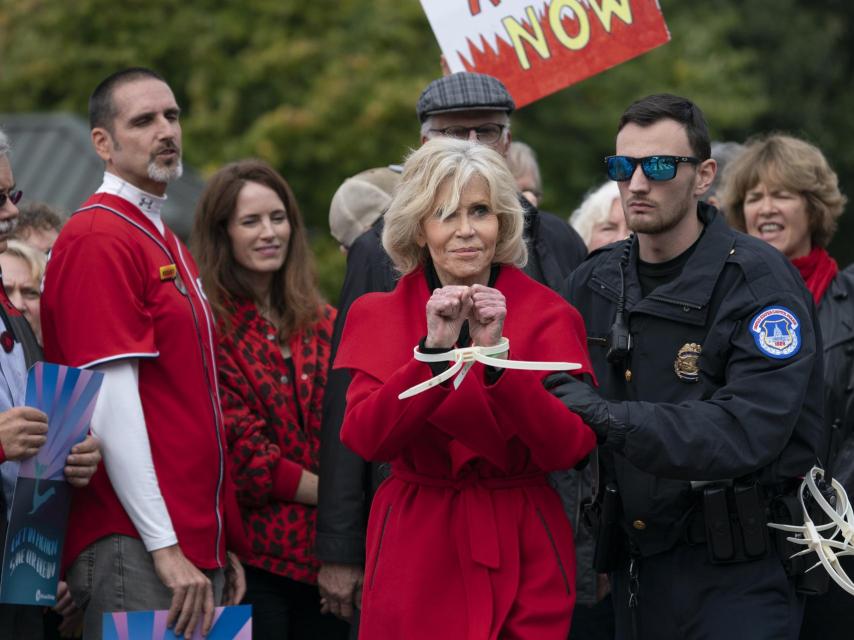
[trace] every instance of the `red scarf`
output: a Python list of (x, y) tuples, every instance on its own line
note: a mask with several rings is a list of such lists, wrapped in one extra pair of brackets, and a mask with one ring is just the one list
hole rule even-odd
[(807, 256), (793, 259), (792, 263), (799, 271), (807, 287), (812, 294), (816, 304), (820, 302), (828, 286), (838, 272), (838, 266), (836, 262), (827, 252), (824, 248), (815, 246)]

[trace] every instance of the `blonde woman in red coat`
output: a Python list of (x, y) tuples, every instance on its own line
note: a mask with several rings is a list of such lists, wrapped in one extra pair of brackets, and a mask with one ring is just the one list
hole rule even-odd
[(445, 138), (428, 142), (407, 159), (400, 187), (385, 217), (383, 245), (403, 276), (393, 293), (363, 295), (349, 312), (335, 366), (349, 368), (353, 374), (341, 436), (344, 443), (366, 459), (392, 462), (392, 475), (378, 490), (371, 509), (360, 635), (364, 639), (509, 639), (566, 640), (574, 601), (575, 562), (571, 530), (556, 493), (546, 482), (546, 472), (574, 466), (594, 448), (594, 433), (543, 388), (544, 371), (504, 369), (475, 363), (456, 390), (450, 380), (400, 400), (399, 394), (447, 369), (449, 362), (427, 363), (413, 359), (413, 349), (434, 354), (465, 346), (494, 347), (509, 339), (509, 350), (496, 356), (515, 360), (580, 362), (579, 374), (590, 374), (583, 322), (577, 312), (557, 295), (528, 277), (518, 267), (526, 262), (522, 214), (511, 175), (499, 154), (481, 145)]

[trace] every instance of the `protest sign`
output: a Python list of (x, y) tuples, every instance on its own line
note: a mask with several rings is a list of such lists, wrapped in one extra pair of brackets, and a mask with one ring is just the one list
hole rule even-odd
[(47, 441), (36, 455), (20, 463), (5, 542), (0, 587), (0, 602), (30, 605), (55, 605), (60, 562), (71, 499), (71, 487), (64, 478), (65, 461), (72, 447), (86, 437), (103, 377), (102, 373), (46, 363), (38, 363), (29, 370), (25, 404), (43, 411), (48, 415)]
[[(103, 617), (103, 640), (183, 640), (184, 636), (176, 636), (166, 625), (169, 610), (105, 613)], [(215, 609), (213, 626), (206, 636), (201, 635), (201, 621), (192, 636), (192, 640), (252, 640), (251, 606), (242, 605), (229, 607), (219, 607)]]
[(420, 0), (451, 72), (470, 71), (491, 75), (503, 81), (516, 103), (520, 107), (639, 55), (667, 42), (670, 36), (657, 0)]

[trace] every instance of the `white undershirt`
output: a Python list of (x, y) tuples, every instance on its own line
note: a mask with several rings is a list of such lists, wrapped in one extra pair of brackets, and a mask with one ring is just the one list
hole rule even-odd
[(177, 538), (156, 476), (139, 392), (138, 359), (127, 359), (97, 365), (91, 369), (104, 373), (104, 379), (91, 422), (91, 430), (101, 441), (104, 465), (116, 494), (149, 552), (176, 544)]
[(156, 227), (162, 236), (164, 232), (164, 224), (161, 218), (162, 208), (167, 199), (165, 195), (161, 197), (143, 191), (128, 182), (109, 172), (104, 172), (103, 182), (95, 193), (108, 193), (122, 198), (140, 209)]
[[(149, 552), (177, 544), (178, 540), (157, 480), (139, 390), (138, 359), (125, 359), (95, 366), (91, 369), (104, 373), (104, 379), (91, 422), (91, 430), (101, 441), (105, 468), (115, 492)], [(162, 206), (166, 199), (142, 191), (115, 175), (106, 172), (99, 193), (108, 193), (121, 197), (140, 209), (163, 235), (164, 226), (160, 216)]]

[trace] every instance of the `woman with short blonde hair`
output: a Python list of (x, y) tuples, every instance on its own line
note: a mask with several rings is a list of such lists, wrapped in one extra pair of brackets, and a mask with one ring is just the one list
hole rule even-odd
[(10, 239), (4, 252), (0, 254), (0, 268), (3, 274), (3, 285), (11, 302), (21, 313), (31, 326), (39, 344), (42, 344), (42, 337), (40, 317), (40, 288), (46, 265), (46, 255), (20, 240)]
[[(496, 262), (522, 267), (527, 263), (527, 249), (522, 237), (524, 224), (523, 215), (512, 175), (502, 157), (486, 146), (453, 139), (442, 139), (439, 145), (423, 146), (411, 153), (405, 166), (400, 185), (384, 217), (385, 223), (382, 239), (384, 248), (401, 274), (406, 274), (425, 264), (427, 253), (426, 248), (416, 243), (425, 211), (444, 219), (458, 208), (462, 187), (476, 175), (486, 181), (490, 197), (490, 206), (497, 216), (499, 227), (499, 235), (494, 258)], [(436, 203), (436, 211), (430, 211), (440, 185), (448, 181), (452, 184), (447, 201)]]
[(573, 467), (595, 445), (592, 432), (543, 387), (544, 371), (507, 369), (475, 363), (454, 381), (446, 380), (449, 360), (476, 353), (517, 360), (557, 360), (580, 363), (579, 374), (591, 372), (582, 319), (560, 296), (527, 276), (518, 267), (526, 262), (522, 215), (512, 177), (498, 153), (472, 142), (436, 138), (408, 156), (400, 185), (386, 216), (383, 244), (402, 276), (393, 292), (360, 296), (349, 310), (335, 365), (352, 373), (341, 440), (365, 460), (391, 462), (392, 472), (373, 498), (369, 522), (359, 638), (429, 640), (437, 638), (502, 637), (566, 640), (575, 596), (575, 564), (572, 532), (558, 496), (545, 477), (549, 471)]

